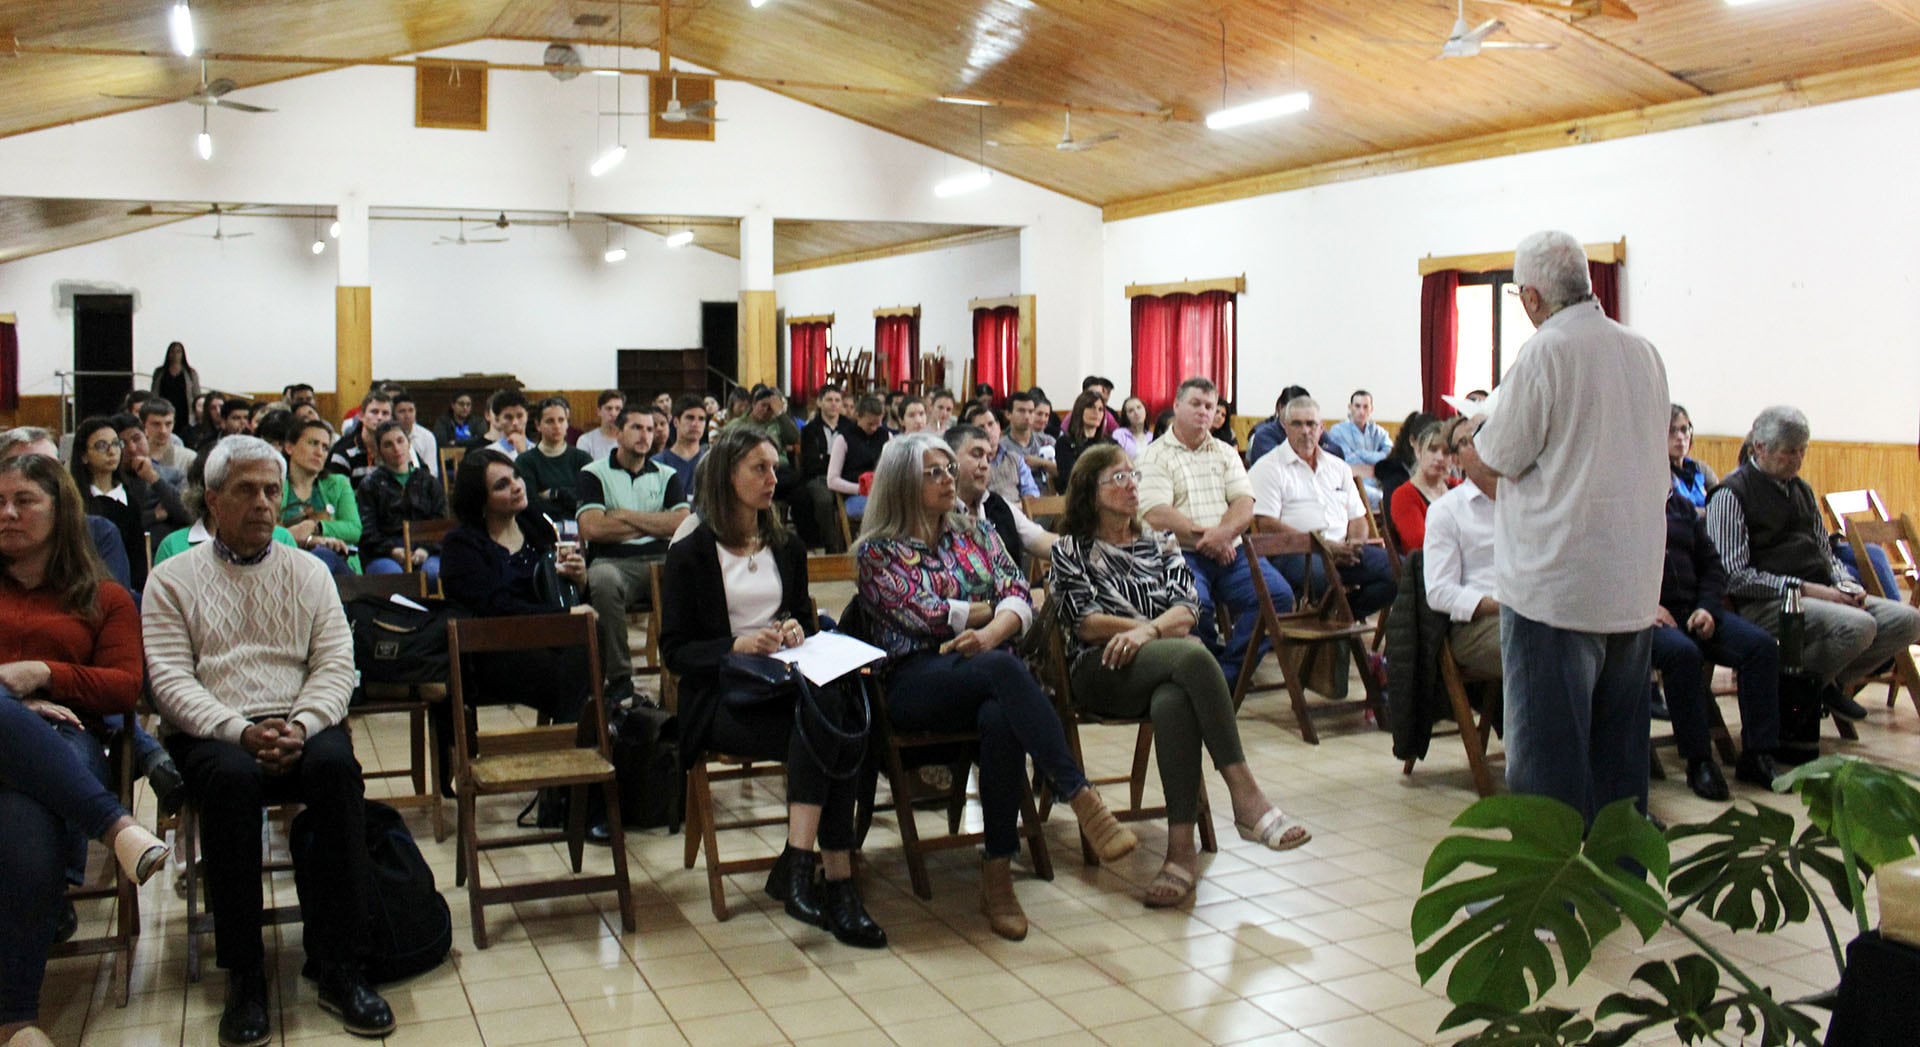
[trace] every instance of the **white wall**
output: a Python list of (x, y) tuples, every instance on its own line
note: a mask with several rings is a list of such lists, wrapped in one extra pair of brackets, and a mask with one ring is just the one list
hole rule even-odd
[(969, 298), (999, 297), (1018, 293), (1020, 273), (1019, 239), (1011, 237), (977, 244), (780, 275), (775, 280), (776, 297), (789, 316), (834, 313), (833, 345), (871, 349), (874, 341), (873, 309), (916, 304), (921, 306), (920, 343), (924, 355), (943, 347), (948, 361), (949, 383), (958, 385), (973, 347)]
[[(490, 79), (488, 132), (425, 130), (414, 128), (413, 70), (357, 67), (243, 90), (235, 98), (279, 110), (255, 116), (212, 113), (215, 159), (202, 163), (192, 152), (201, 112), (188, 104), (160, 106), (0, 140), (0, 195), (204, 202), (211, 200), (356, 206), (466, 208), (478, 213), (525, 210), (736, 216), (762, 210), (777, 219), (883, 220), (1029, 227), (1037, 250), (1092, 260), (1098, 253), (1098, 209), (1012, 178), (1000, 176), (983, 192), (941, 201), (930, 193), (933, 183), (968, 166), (965, 161), (757, 88), (719, 83), (721, 123), (713, 143), (649, 141), (637, 119), (626, 121), (627, 162), (603, 179), (588, 178), (584, 170), (613, 132), (593, 113), (614, 103), (607, 79), (584, 76), (563, 84), (542, 73), (495, 72)], [(1094, 352), (1094, 279), (1059, 280), (1047, 273), (1038, 289), (1042, 345), (1074, 359)], [(381, 283), (400, 267), (380, 254), (386, 233), (373, 233), (375, 371), (413, 369), (381, 340), (391, 295)], [(540, 44), (489, 42), (441, 51), (435, 55), (537, 62)], [(23, 330), (23, 378), (36, 382), (66, 361), (52, 358)], [(15, 307), (20, 293), (0, 265), (0, 312)], [(626, 93), (628, 109), (640, 109), (645, 82), (635, 77)], [(628, 54), (628, 68), (647, 68), (657, 60), (644, 51)], [(473, 299), (470, 295), (431, 305), (444, 314)], [(597, 352), (593, 338), (555, 353)], [(396, 331), (411, 340), (429, 329), (424, 322)], [(564, 270), (546, 277), (544, 287), (570, 283)], [(556, 376), (576, 372), (556, 354)], [(321, 329), (330, 335), (331, 295)], [(222, 356), (218, 369), (247, 366)]]
[[(1247, 413), (1264, 413), (1282, 385), (1296, 381), (1336, 404), (1356, 385), (1373, 389), (1379, 414), (1395, 418), (1418, 405), (1419, 257), (1508, 249), (1537, 228), (1562, 227), (1586, 242), (1628, 240), (1622, 298), (1625, 321), (1653, 339), (1666, 358), (1673, 397), (1688, 405), (1701, 432), (1742, 434), (1761, 406), (1790, 401), (1807, 410), (1818, 439), (1911, 442), (1920, 390), (1920, 275), (1907, 253), (1920, 234), (1912, 187), (1920, 183), (1920, 150), (1890, 129), (1920, 125), (1920, 92), (1873, 98), (1697, 128), (1339, 184), (1113, 223), (1106, 226), (1104, 287), (1242, 273), (1249, 282), (1240, 309), (1240, 396)], [(1123, 381), (1129, 372), (1128, 309), (1117, 293), (1102, 296), (1102, 370)]]

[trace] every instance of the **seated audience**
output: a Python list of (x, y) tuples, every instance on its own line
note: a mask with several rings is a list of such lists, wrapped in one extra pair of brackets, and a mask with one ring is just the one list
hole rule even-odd
[(1246, 460), (1249, 465), (1256, 463), (1270, 451), (1287, 440), (1284, 414), (1286, 406), (1292, 399), (1310, 395), (1304, 387), (1289, 385), (1282, 390), (1276, 400), (1273, 415), (1256, 425), (1250, 432)]
[(122, 448), (119, 472), (124, 485), (134, 482), (146, 488), (146, 496), (139, 503), (143, 528), (156, 543), (186, 523), (188, 515), (179, 494), (185, 485), (185, 475), (161, 468), (150, 455), (145, 428), (135, 415), (121, 414), (110, 419), (120, 437)]
[(529, 402), (519, 390), (501, 390), (489, 398), (488, 407), (489, 430), (485, 435), (489, 442), (485, 445), (504, 454), (510, 459), (516, 459), (531, 446), (526, 432), (529, 415)]
[(1063, 420), (1055, 413), (1051, 401), (1039, 387), (1035, 386), (1028, 391), (1033, 398), (1032, 415), (1032, 427), (1037, 431), (1057, 441)]
[(1779, 656), (1777, 643), (1765, 631), (1725, 607), (1726, 576), (1700, 516), (1684, 493), (1670, 490), (1666, 505), (1667, 538), (1660, 602), (1651, 639), (1653, 668), (1660, 673), (1679, 751), (1687, 763), (1687, 784), (1700, 797), (1721, 802), (1729, 798), (1727, 784), (1711, 752), (1708, 704), (1715, 701), (1702, 669), (1718, 663), (1736, 667), (1743, 748), (1736, 767), (1736, 777), (1770, 789), (1776, 772), (1770, 754), (1779, 745)]
[(1416, 467), (1410, 478), (1396, 487), (1389, 504), (1389, 522), (1399, 548), (1406, 552), (1421, 548), (1424, 540), (1425, 518), (1431, 504), (1461, 481), (1453, 475), (1454, 458), (1449, 446), (1466, 421), (1457, 418), (1444, 423), (1427, 426), (1414, 440)]
[(1112, 437), (1136, 462), (1155, 437), (1144, 401), (1137, 397), (1128, 397), (1122, 405), (1119, 424), (1112, 432)]
[(963, 417), (964, 423), (980, 428), (994, 443), (989, 488), (1011, 504), (1020, 505), (1025, 497), (1039, 497), (1041, 493), (1023, 455), (1009, 449), (1002, 437), (999, 416), (992, 408), (975, 403), (966, 408)]
[(1238, 452), (1239, 448), (1239, 438), (1231, 423), (1232, 409), (1229, 403), (1223, 400), (1215, 405), (1212, 420), (1211, 436), (1228, 445)]
[(949, 389), (936, 389), (928, 394), (929, 418), (928, 431), (936, 435), (941, 435), (959, 420), (956, 414), (956, 400), (954, 395)]
[(1700, 513), (1704, 514), (1708, 495), (1719, 484), (1719, 478), (1710, 467), (1690, 457), (1693, 440), (1693, 429), (1687, 409), (1678, 404), (1672, 404), (1668, 434), (1668, 452), (1674, 489), (1684, 496)]
[(651, 599), (651, 566), (665, 556), (669, 539), (688, 514), (688, 502), (677, 473), (654, 462), (647, 454), (653, 443), (655, 417), (649, 405), (624, 407), (620, 419), (620, 444), (607, 459), (590, 463), (580, 474), (579, 534), (587, 543), (587, 595), (596, 615), (608, 703), (623, 701), (634, 692), (626, 615), (628, 610), (649, 606)]
[(673, 417), (670, 404), (666, 407), (661, 407), (657, 399), (649, 408), (655, 419), (654, 439), (649, 458), (656, 457), (665, 451), (672, 441), (673, 437), (672, 425)]
[[(1193, 574), (1200, 614), (1196, 632), (1216, 655), (1228, 680), (1238, 678), (1259, 610), (1242, 536), (1252, 522), (1254, 497), (1239, 455), (1209, 434), (1217, 393), (1212, 381), (1196, 376), (1185, 380), (1177, 390), (1174, 417), (1166, 437), (1151, 444), (1139, 458), (1139, 498), (1144, 522), (1159, 531), (1170, 532), (1183, 551), (1189, 571)], [(1258, 563), (1278, 613), (1293, 609), (1291, 589), (1270, 563)], [(1216, 630), (1215, 602), (1225, 603), (1233, 613), (1233, 633), (1222, 646)]]
[(1002, 544), (1018, 562), (1022, 557), (1046, 557), (1058, 537), (1025, 515), (1022, 506), (1008, 502), (988, 487), (994, 445), (979, 427), (962, 423), (948, 429), (944, 438), (953, 454), (957, 470), (955, 480), (958, 511), (976, 520), (984, 518), (992, 525)]
[(172, 404), (163, 398), (153, 397), (143, 402), (136, 413), (145, 429), (150, 453), (164, 478), (172, 479), (172, 472), (176, 471), (183, 479), (176, 486), (184, 491), (184, 476), (196, 456), (175, 431), (176, 422), (179, 417)]
[(220, 432), (227, 435), (246, 435), (251, 433), (253, 405), (250, 401), (238, 397), (225, 400), (221, 407), (221, 423)]
[(1822, 684), (1821, 699), (1835, 715), (1858, 721), (1867, 713), (1852, 696), (1867, 676), (1896, 652), (1920, 639), (1920, 610), (1891, 600), (1868, 596), (1831, 551), (1813, 490), (1799, 475), (1811, 433), (1805, 415), (1794, 407), (1778, 406), (1761, 411), (1751, 430), (1751, 460), (1733, 471), (1709, 496), (1705, 524), (1728, 575), (1727, 587), (1737, 613), (1778, 637), (1781, 599), (1787, 588), (1799, 587), (1805, 599), (1805, 640), (1802, 667)]
[(1070, 476), (1075, 463), (1080, 455), (1093, 446), (1115, 442), (1107, 433), (1106, 424), (1109, 416), (1097, 390), (1089, 390), (1081, 393), (1070, 409), (1054, 449), (1060, 489), (1064, 492), (1066, 479)]
[(737, 419), (743, 418), (751, 411), (753, 396), (752, 390), (747, 387), (735, 385), (729, 391), (725, 410), (715, 415), (715, 430)]
[(168, 728), (167, 743), (185, 776), (189, 797), (198, 807), (201, 852), (215, 926), (217, 961), (229, 976), (218, 1038), (225, 1044), (261, 1044), (271, 1036), (266, 960), (262, 939), (262, 813), (266, 803), (301, 803), (315, 844), (295, 855), (313, 886), (303, 897), (303, 942), (322, 1006), (358, 1036), (384, 1036), (395, 1027), (391, 1009), (369, 984), (364, 968), (370, 870), (364, 819), (364, 783), (345, 721), (355, 676), (351, 636), (339, 599), (324, 567), (271, 541), (284, 470), (278, 452), (258, 438), (232, 438), (215, 445), (205, 469), (206, 498), (215, 538), (157, 567), (143, 606), (147, 664), (153, 699)]
[(594, 460), (609, 456), (618, 445), (618, 418), (625, 405), (626, 395), (619, 389), (605, 389), (599, 393), (596, 402), (597, 427), (581, 435), (573, 445)]
[(1164, 865), (1145, 891), (1145, 905), (1157, 908), (1175, 905), (1192, 893), (1197, 875), (1196, 825), (1198, 821), (1203, 747), (1229, 789), (1235, 826), (1241, 837), (1277, 851), (1303, 845), (1311, 836), (1304, 825), (1283, 815), (1266, 797), (1249, 769), (1241, 745), (1230, 686), (1213, 656), (1190, 636), (1200, 614), (1191, 575), (1176, 541), (1139, 523), (1138, 473), (1125, 452), (1108, 442), (1081, 455), (1069, 477), (1066, 509), (1059, 524), (1063, 537), (1052, 548), (1051, 594), (1060, 604), (1073, 695), (1078, 709), (1118, 719), (1150, 716), (1168, 815), (1168, 841)]
[(458, 393), (450, 403), (448, 412), (437, 421), (434, 428), (434, 435), (439, 446), (451, 448), (468, 445), (475, 437), (483, 434), (475, 431), (473, 415), (474, 397), (467, 393)]
[(1054, 457), (1055, 438), (1046, 434), (1042, 424), (1037, 424), (1033, 396), (1026, 392), (1016, 392), (1009, 398), (1007, 410), (1008, 422), (1002, 445), (1011, 453), (1018, 456), (1024, 461), (1038, 488), (1043, 491), (1052, 491), (1058, 470)]
[(1110, 438), (1122, 424), (1122, 419), (1112, 410), (1112, 401), (1114, 386), (1110, 379), (1097, 375), (1089, 375), (1083, 378), (1082, 392), (1096, 392), (1102, 405), (1103, 417), (1103, 430)]
[(1388, 455), (1375, 464), (1375, 478), (1381, 487), (1383, 503), (1390, 507), (1398, 487), (1409, 479), (1416, 464), (1415, 440), (1429, 427), (1440, 420), (1422, 412), (1411, 412), (1402, 422)]
[(410, 394), (403, 389), (393, 394), (393, 419), (407, 436), (415, 458), (435, 479), (440, 479), (439, 443), (434, 433), (424, 425), (418, 424), (418, 405)]
[[(155, 498), (146, 481), (122, 470), (123, 446), (111, 419), (96, 416), (82, 421), (75, 429), (74, 452), (70, 467), (77, 489), (84, 495), (87, 513), (107, 519), (117, 529), (129, 569), (130, 587), (135, 594), (143, 591), (148, 565), (144, 517)], [(185, 514), (171, 490), (166, 496), (177, 512)]]
[[(708, 750), (786, 762), (787, 843), (764, 888), (796, 920), (826, 929), (842, 942), (864, 948), (884, 948), (887, 936), (866, 912), (852, 878), (857, 776), (839, 777), (823, 765), (797, 723), (793, 703), (735, 706), (724, 700), (718, 671), (727, 652), (764, 655), (799, 645), (814, 629), (804, 544), (782, 525), (772, 503), (777, 455), (766, 434), (742, 427), (728, 430), (715, 442), (699, 496), (700, 512), (689, 520), (668, 552), (663, 575), (663, 600), (680, 611), (664, 620), (659, 646), (668, 669), (679, 676), (679, 745), (683, 761), (690, 764)], [(846, 695), (838, 684), (813, 688), (823, 713), (837, 721)]]
[(361, 573), (360, 561), (356, 549), (362, 533), (357, 497), (346, 474), (325, 472), (329, 454), (328, 429), (319, 422), (299, 423), (290, 430), (290, 438), (283, 448), (286, 459), (286, 475), (279, 520), (299, 546), (319, 558), (332, 574)]
[(897, 433), (902, 434), (927, 432), (939, 437), (942, 433), (931, 430), (927, 405), (923, 398), (916, 396), (909, 396), (900, 401), (900, 425)]
[(860, 397), (856, 404), (852, 426), (844, 426), (832, 436), (826, 484), (834, 494), (847, 496), (846, 512), (850, 519), (859, 519), (864, 512), (868, 497), (861, 494), (861, 480), (875, 471), (884, 448), (893, 434), (882, 425), (883, 405), (879, 397), (868, 394)]
[[(204, 471), (206, 455), (199, 455), (189, 470), (186, 487), (182, 495), (182, 501), (192, 522), (187, 526), (176, 530), (156, 546), (152, 563), (156, 565), (210, 539), (212, 534), (205, 510), (204, 491)], [(275, 525), (272, 541), (292, 548), (299, 548), (289, 531), (283, 526)]]
[(85, 838), (100, 839), (135, 883), (143, 883), (166, 863), (167, 847), (135, 821), (111, 790), (105, 753), (90, 729), (134, 711), (144, 674), (138, 613), (129, 591), (109, 579), (90, 546), (81, 497), (54, 457), (33, 453), (0, 460), (0, 610), (10, 627), (0, 632), (0, 822), (5, 841), (0, 853), (0, 1042), (47, 1043), (46, 1039), (15, 1038), (35, 1026), (48, 951), (62, 931), (70, 934), (76, 920), (64, 896), (66, 885), (83, 882)]
[(566, 437), (569, 425), (570, 407), (564, 398), (556, 396), (544, 399), (536, 406), (538, 442), (515, 459), (516, 466), (528, 488), (532, 505), (536, 510), (556, 519), (573, 519), (579, 504), (578, 480), (582, 469), (597, 460), (586, 452), (567, 444)]
[(363, 396), (358, 417), (331, 449), (326, 472), (347, 477), (350, 488), (356, 488), (369, 473), (378, 468), (380, 458), (378, 450), (372, 443), (372, 435), (379, 427), (392, 419), (392, 398), (388, 393), (376, 388)]
[(778, 489), (775, 499), (783, 501), (791, 499), (804, 482), (796, 463), (792, 462), (791, 455), (801, 444), (801, 434), (793, 419), (783, 411), (784, 398), (778, 389), (762, 386), (751, 392), (749, 412), (729, 421), (727, 425), (746, 425), (765, 433), (775, 444), (780, 456)]
[(1390, 452), (1393, 438), (1379, 425), (1372, 421), (1373, 399), (1371, 392), (1357, 389), (1350, 397), (1348, 417), (1326, 429), (1326, 439), (1340, 449), (1340, 457), (1345, 460), (1361, 483), (1371, 503), (1376, 507), (1381, 505), (1381, 492), (1374, 474), (1374, 466)]
[(386, 422), (374, 430), (373, 437), (379, 449), (380, 466), (361, 481), (356, 493), (363, 531), (359, 543), (365, 574), (374, 575), (424, 571), (430, 587), (440, 578), (440, 560), (438, 543), (417, 542), (410, 556), (403, 543), (405, 522), (435, 521), (447, 517), (447, 501), (441, 485), (417, 460), (410, 440), (397, 422)]
[(1010, 860), (1019, 848), (1018, 822), (1029, 755), (1056, 795), (1069, 802), (1088, 840), (1103, 860), (1115, 860), (1134, 850), (1138, 838), (1113, 817), (1070, 754), (1059, 719), (1029, 670), (1008, 645), (1031, 626), (1033, 613), (1025, 580), (988, 522), (955, 514), (955, 461), (946, 444), (924, 433), (893, 440), (883, 453), (857, 547), (859, 601), (874, 641), (890, 657), (886, 699), (892, 724), (909, 731), (980, 731), (979, 778), (985, 837), (981, 908), (995, 934), (1011, 940), (1024, 939), (1029, 925), (1012, 887)]
[(1493, 680), (1502, 678), (1500, 642), (1500, 604), (1497, 594), (1494, 545), (1497, 476), (1480, 463), (1472, 442), (1479, 420), (1468, 420), (1451, 433), (1453, 453), (1461, 460), (1467, 479), (1431, 504), (1426, 515), (1423, 572), (1428, 606), (1447, 615), (1452, 623), (1448, 637), (1454, 657), (1467, 680)]
[[(106, 576), (131, 591), (131, 572), (124, 541), (117, 527), (111, 521), (88, 513), (84, 519), (90, 543), (106, 572)], [(59, 461), (57, 444), (51, 432), (45, 428), (24, 426), (0, 431), (0, 461), (31, 454)]]
[(697, 466), (709, 449), (706, 439), (708, 416), (705, 400), (699, 396), (683, 395), (677, 402), (673, 425), (674, 439), (665, 450), (654, 456), (656, 462), (674, 471), (680, 480), (682, 490), (691, 494), (695, 491), (695, 477)]
[(219, 436), (224, 434), (224, 394), (216, 390), (208, 392), (196, 401), (188, 445), (198, 452)]
[[(1386, 549), (1369, 541), (1370, 526), (1365, 502), (1348, 464), (1319, 447), (1320, 425), (1318, 404), (1303, 396), (1285, 407), (1288, 441), (1262, 458), (1248, 471), (1247, 480), (1254, 497), (1253, 515), (1267, 532), (1319, 534), (1329, 549), (1342, 583), (1354, 590), (1348, 597), (1355, 617), (1364, 618), (1390, 603), (1397, 588)], [(1294, 594), (1326, 590), (1323, 561), (1304, 553), (1277, 557), (1275, 565)]]

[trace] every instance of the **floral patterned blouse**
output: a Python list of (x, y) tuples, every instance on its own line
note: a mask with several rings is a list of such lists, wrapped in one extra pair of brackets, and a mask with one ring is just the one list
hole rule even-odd
[(872, 641), (894, 658), (936, 648), (965, 629), (971, 602), (988, 601), (1019, 616), (1023, 632), (1031, 623), (1033, 611), (1027, 582), (989, 522), (984, 519), (949, 516), (946, 528), (932, 546), (912, 538), (866, 540), (857, 549), (859, 601), (872, 619)]
[(1059, 603), (1070, 662), (1102, 644), (1089, 644), (1078, 639), (1078, 625), (1095, 613), (1148, 621), (1178, 605), (1200, 612), (1193, 577), (1172, 534), (1147, 529), (1126, 546), (1117, 546), (1089, 537), (1065, 536), (1052, 549), (1051, 595)]

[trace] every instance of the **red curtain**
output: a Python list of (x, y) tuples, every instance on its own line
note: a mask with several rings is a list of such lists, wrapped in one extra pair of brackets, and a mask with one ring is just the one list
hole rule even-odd
[(918, 317), (910, 315), (876, 317), (875, 339), (876, 369), (876, 381), (890, 391), (900, 389), (916, 374), (918, 366)]
[(826, 383), (828, 371), (828, 337), (831, 326), (824, 322), (789, 325), (790, 360), (789, 375), (792, 396), (797, 402), (810, 403)]
[[(974, 381), (991, 385), (996, 392), (996, 402), (1005, 400), (1019, 379), (1018, 307), (1003, 306), (995, 309), (980, 308), (973, 311), (974, 349)], [(971, 397), (971, 390), (963, 390), (962, 397)]]
[(1588, 265), (1593, 292), (1605, 315), (1616, 322), (1620, 322), (1618, 264), (1596, 262), (1589, 260)]
[(1179, 385), (1189, 377), (1207, 377), (1216, 383), (1223, 401), (1234, 399), (1237, 334), (1237, 303), (1232, 292), (1221, 290), (1199, 293), (1133, 297), (1132, 301), (1132, 392), (1146, 403), (1150, 417), (1172, 405)]
[(1456, 295), (1459, 285), (1459, 271), (1445, 270), (1426, 275), (1423, 280), (1421, 304), (1421, 335), (1420, 362), (1422, 386), (1422, 411), (1445, 419), (1457, 413), (1440, 398), (1453, 393), (1458, 349), (1458, 329)]
[(0, 410), (16, 411), (19, 406), (19, 365), (16, 323), (0, 323)]

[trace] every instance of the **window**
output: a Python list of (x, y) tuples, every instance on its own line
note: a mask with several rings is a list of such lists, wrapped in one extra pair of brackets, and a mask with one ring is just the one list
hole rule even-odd
[(1126, 292), (1131, 304), (1132, 358), (1131, 392), (1145, 403), (1151, 415), (1171, 406), (1178, 386), (1189, 377), (1206, 377), (1216, 384), (1223, 404), (1235, 401), (1237, 365), (1237, 295), (1245, 290), (1244, 276), (1222, 280), (1194, 281), (1163, 285), (1129, 285)]
[(1533, 328), (1517, 298), (1507, 292), (1513, 286), (1510, 268), (1480, 273), (1462, 273), (1455, 297), (1457, 316), (1457, 351), (1453, 389), (1459, 393), (1478, 389), (1493, 390), (1520, 347), (1533, 333)]

